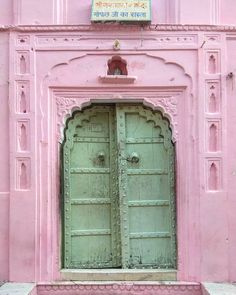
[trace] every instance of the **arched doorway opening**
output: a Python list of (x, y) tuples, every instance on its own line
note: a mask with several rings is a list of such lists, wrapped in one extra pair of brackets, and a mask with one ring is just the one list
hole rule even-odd
[(82, 111), (74, 113), (73, 117), (68, 120), (65, 130), (65, 138), (62, 147), (63, 229), (63, 267), (79, 269), (117, 268), (176, 268), (175, 182), (175, 175), (174, 146), (171, 139), (172, 135), (168, 122), (159, 112), (155, 112), (141, 105), (125, 104), (113, 104), (109, 105), (94, 105)]

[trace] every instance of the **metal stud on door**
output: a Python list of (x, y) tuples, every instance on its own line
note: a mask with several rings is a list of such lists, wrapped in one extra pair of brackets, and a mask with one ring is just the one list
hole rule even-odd
[(119, 249), (118, 245), (120, 244), (118, 231), (117, 206), (116, 164), (115, 153), (114, 113), (112, 107), (94, 107), (83, 112), (77, 113), (73, 119), (69, 121), (66, 133), (66, 140), (63, 148), (64, 164), (64, 206), (65, 210), (64, 217), (64, 268), (107, 268), (120, 266)]
[(119, 175), (121, 218), (122, 265), (126, 268), (176, 268), (175, 219), (174, 186), (174, 149), (171, 139), (171, 132), (167, 121), (159, 114), (146, 109), (140, 106), (132, 106), (128, 107), (124, 105), (122, 106), (117, 106), (117, 134), (120, 144)]
[(140, 106), (117, 105), (111, 106), (95, 106), (82, 112), (77, 113), (68, 123), (65, 142), (63, 148), (63, 156), (64, 216), (64, 268), (107, 268), (111, 267), (134, 268), (172, 268), (176, 267), (174, 181), (174, 149), (171, 139), (171, 133), (168, 122), (158, 113), (154, 113)]

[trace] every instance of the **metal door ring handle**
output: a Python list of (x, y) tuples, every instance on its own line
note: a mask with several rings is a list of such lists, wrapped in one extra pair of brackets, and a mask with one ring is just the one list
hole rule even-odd
[(100, 162), (104, 162), (105, 160), (105, 153), (102, 151), (100, 151), (97, 156), (97, 157)]
[(132, 163), (138, 163), (140, 160), (139, 156), (136, 152), (132, 152), (131, 155), (127, 158), (127, 162), (128, 161)]

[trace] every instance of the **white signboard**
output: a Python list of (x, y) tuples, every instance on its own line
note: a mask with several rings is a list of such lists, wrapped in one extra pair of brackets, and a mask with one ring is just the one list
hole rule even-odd
[(93, 0), (92, 8), (91, 21), (96, 22), (114, 21), (123, 22), (151, 22), (151, 0)]

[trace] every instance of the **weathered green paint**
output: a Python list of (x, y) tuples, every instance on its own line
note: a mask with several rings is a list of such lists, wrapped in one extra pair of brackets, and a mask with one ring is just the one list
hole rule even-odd
[(64, 217), (65, 231), (65, 254), (64, 256), (66, 268), (87, 268), (120, 267), (118, 245), (120, 245), (118, 230), (117, 201), (116, 194), (117, 190), (116, 181), (116, 151), (114, 127), (114, 110), (110, 107), (92, 107), (94, 108), (76, 114), (74, 118), (68, 122), (68, 127), (66, 131), (66, 141), (63, 149), (64, 161), (64, 188), (65, 212)]
[(155, 113), (140, 106), (117, 105), (111, 106), (95, 106), (82, 112), (78, 112), (69, 122), (65, 134), (65, 142), (63, 148), (64, 214), (64, 268), (108, 268), (112, 267), (133, 268), (174, 268), (176, 264), (175, 222), (174, 181), (174, 149), (171, 140), (171, 133), (168, 123), (159, 113)]

